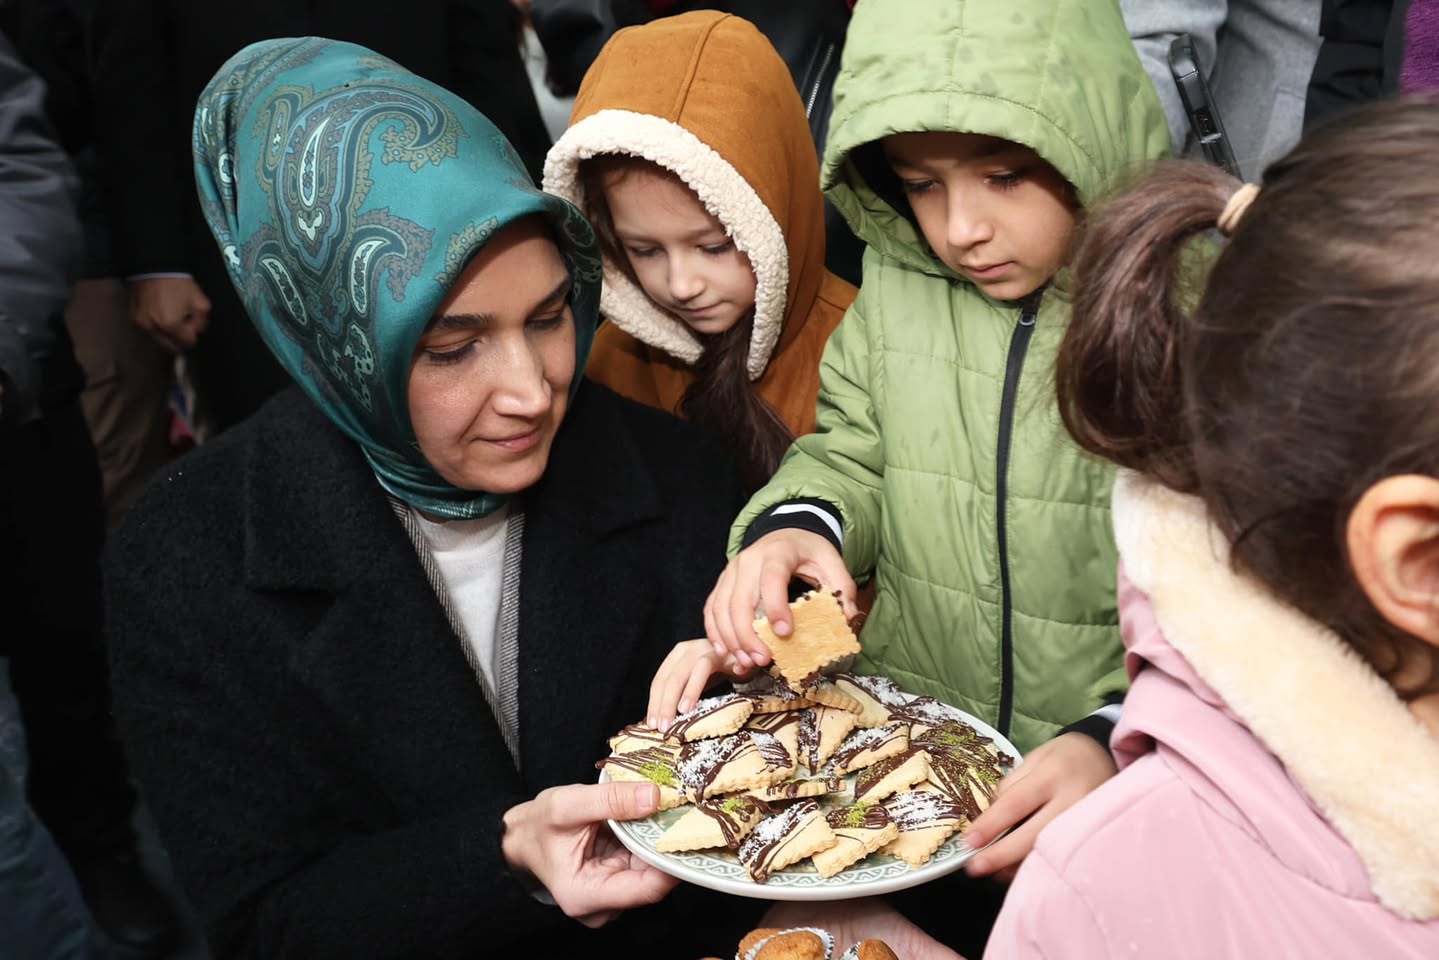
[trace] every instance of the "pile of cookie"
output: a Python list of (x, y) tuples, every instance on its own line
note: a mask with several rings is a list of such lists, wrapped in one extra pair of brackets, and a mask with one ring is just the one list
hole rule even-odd
[(956, 710), (930, 697), (908, 695), (887, 678), (833, 670), (835, 663), (859, 650), (836, 596), (815, 591), (792, 603), (794, 630), (790, 638), (768, 640), (775, 662), (768, 675), (702, 701), (663, 731), (634, 723), (609, 739), (610, 754), (597, 764), (613, 780), (650, 780), (660, 787), (660, 810), (689, 807), (660, 837), (655, 847), (663, 852), (732, 851), (755, 882), (764, 883), (773, 872), (809, 861), (820, 875), (830, 877), (879, 851), (919, 867), (988, 805), (998, 780), (1016, 762), (964, 721)]

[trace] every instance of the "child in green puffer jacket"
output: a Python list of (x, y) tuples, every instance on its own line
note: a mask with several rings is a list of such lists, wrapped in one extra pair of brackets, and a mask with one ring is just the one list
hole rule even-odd
[(1054, 400), (1053, 361), (1070, 312), (1066, 265), (1086, 208), (1170, 150), (1165, 116), (1112, 1), (1016, 0), (1002, 5), (968, 0), (865, 0), (856, 7), (838, 79), (822, 177), (827, 193), (868, 246), (860, 295), (826, 346), (822, 363), (817, 432), (794, 442), (774, 479), (752, 498), (732, 529), (732, 560), (706, 604), (707, 640), (678, 646), (654, 681), (650, 715), (659, 723), (693, 703), (714, 671), (743, 674), (770, 659), (751, 627), (757, 609), (785, 634), (789, 582), (796, 577), (840, 591), (853, 612), (857, 576), (875, 586), (856, 670), (887, 675), (910, 693), (934, 695), (993, 724), (1028, 755), (966, 837), (979, 845), (1028, 817), (1025, 823), (971, 861), (972, 874), (1016, 867), (1044, 824), (1115, 771), (1104, 741), (1126, 684), (1115, 608), (1116, 558), (1109, 518), (1110, 468), (1080, 451), (1064, 433)]

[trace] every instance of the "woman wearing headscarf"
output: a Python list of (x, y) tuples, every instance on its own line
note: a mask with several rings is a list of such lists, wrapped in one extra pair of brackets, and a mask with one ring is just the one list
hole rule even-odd
[(218, 957), (307, 958), (558, 956), (615, 947), (651, 955), (696, 956), (732, 940), (755, 916), (698, 902), (705, 896), (628, 857), (602, 821), (653, 813), (653, 785), (594, 783), (607, 737), (643, 712), (650, 673), (677, 640), (700, 635), (702, 601), (722, 562), (726, 526), (741, 502), (734, 466), (678, 419), (632, 403), (581, 377), (596, 322), (600, 261), (590, 228), (573, 206), (535, 190), (510, 144), (467, 103), (361, 47), (308, 37), (250, 45), (221, 69), (200, 99), (195, 122), (196, 173), (204, 208), (236, 287), (267, 344), (300, 387), (276, 397), (254, 419), (180, 459), (135, 505), (108, 550), (107, 593), (117, 713), (163, 838)]

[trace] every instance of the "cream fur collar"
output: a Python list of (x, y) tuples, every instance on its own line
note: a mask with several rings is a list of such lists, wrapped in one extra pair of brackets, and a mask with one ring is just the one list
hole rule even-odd
[[(542, 188), (586, 209), (578, 167), (583, 160), (602, 154), (627, 154), (645, 158), (675, 173), (697, 194), (707, 210), (725, 226), (737, 248), (748, 256), (756, 276), (755, 316), (746, 366), (749, 380), (758, 380), (767, 366), (784, 325), (789, 279), (789, 255), (783, 230), (760, 196), (728, 161), (684, 127), (660, 117), (626, 110), (608, 109), (596, 112), (568, 128), (547, 154)], [(606, 257), (604, 264), (601, 309), (606, 318), (640, 341), (692, 365), (699, 358), (701, 345), (685, 323), (656, 305), (628, 275)]]
[(1397, 914), (1420, 921), (1439, 918), (1439, 743), (1417, 721), (1390, 689), (1338, 636), (1277, 599), (1254, 580), (1237, 575), (1228, 564), (1229, 545), (1206, 517), (1202, 503), (1122, 470), (1112, 497), (1116, 539), (1127, 576), (1148, 595), (1165, 636), (1240, 719), (1271, 750), (1365, 863), (1376, 897)]

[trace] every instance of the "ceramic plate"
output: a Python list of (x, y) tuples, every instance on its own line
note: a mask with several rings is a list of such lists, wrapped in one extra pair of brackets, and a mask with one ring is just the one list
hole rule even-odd
[[(903, 860), (875, 853), (830, 878), (821, 877), (808, 859), (770, 875), (766, 883), (755, 883), (732, 852), (717, 850), (665, 854), (654, 847), (662, 833), (690, 808), (688, 804), (638, 821), (608, 821), (619, 841), (642, 860), (684, 881), (734, 895), (771, 900), (834, 900), (880, 895), (928, 882), (958, 870), (973, 854), (956, 833), (921, 867), (912, 867)], [(954, 708), (949, 708), (982, 735), (991, 738), (998, 750), (1018, 759), (1020, 755), (1006, 738), (980, 719)], [(601, 771), (600, 782), (608, 782), (607, 772)]]

